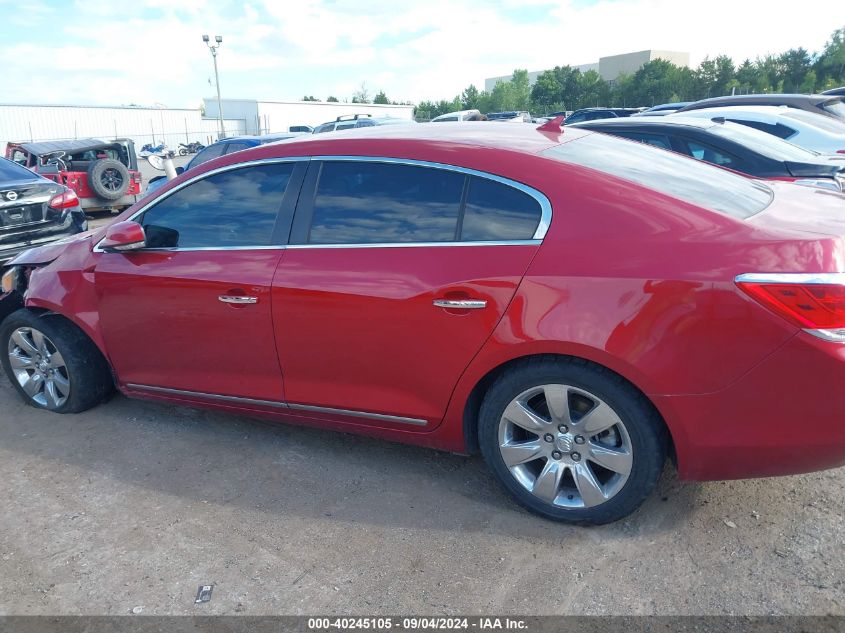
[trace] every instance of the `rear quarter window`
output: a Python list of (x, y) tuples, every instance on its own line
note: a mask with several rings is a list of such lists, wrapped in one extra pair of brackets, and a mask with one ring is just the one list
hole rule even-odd
[(4, 181), (25, 180), (39, 180), (40, 178), (34, 173), (28, 169), (16, 163), (4, 158), (0, 158), (0, 188)]
[(771, 189), (755, 181), (705, 163), (643, 144), (598, 134), (591, 134), (582, 138), (547, 149), (542, 154), (555, 160), (580, 165), (639, 184), (653, 190), (700, 207), (739, 219), (746, 219), (766, 208), (774, 197)]

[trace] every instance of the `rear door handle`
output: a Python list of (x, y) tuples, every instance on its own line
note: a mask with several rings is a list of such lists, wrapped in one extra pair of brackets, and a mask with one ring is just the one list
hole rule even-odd
[(220, 295), (218, 298), (220, 302), (237, 305), (256, 304), (258, 301), (258, 297), (253, 296), (231, 295)]
[(451, 309), (484, 309), (487, 305), (487, 300), (461, 299), (435, 299), (432, 304), (436, 307)]

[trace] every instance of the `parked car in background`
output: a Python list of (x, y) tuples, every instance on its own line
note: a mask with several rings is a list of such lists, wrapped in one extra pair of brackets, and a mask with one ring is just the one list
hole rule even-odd
[(294, 125), (289, 127), (289, 132), (309, 133), (313, 133), (314, 129), (312, 126), (306, 125)]
[(312, 133), (316, 134), (365, 127), (372, 127), (386, 125), (396, 125), (415, 124), (416, 122), (412, 120), (387, 117), (373, 117), (368, 114), (358, 114), (354, 115), (345, 115), (338, 117), (335, 121), (327, 122), (316, 127)]
[(667, 103), (653, 106), (637, 113), (632, 114), (632, 116), (663, 116), (675, 112), (693, 102), (676, 102), (674, 103)]
[(826, 95), (845, 96), (845, 87), (838, 87), (840, 88), (834, 88), (823, 92), (820, 94)]
[(730, 121), (763, 131), (809, 150), (825, 154), (845, 153), (845, 126), (836, 119), (793, 108), (770, 106), (731, 106), (733, 107), (711, 108), (679, 112), (667, 116), (672, 117), (678, 116)]
[(30, 405), (63, 414), (95, 407), (116, 386), (129, 396), (218, 409), (468, 453), (480, 451), (499, 482), (520, 504), (548, 518), (575, 523), (605, 523), (628, 515), (652, 492), (670, 453), (682, 479), (720, 479), (791, 474), (845, 464), (845, 356), (845, 273), (840, 272), (845, 236), (843, 194), (750, 178), (647, 145), (573, 128), (563, 131), (547, 124), (541, 131), (529, 125), (450, 125), (402, 126), (305, 137), (220, 157), (180, 176), (168, 190), (126, 212), (118, 222), (67, 242), (29, 250), (5, 266), (0, 299), (0, 362), (17, 392)]
[(644, 109), (642, 108), (605, 108), (597, 107), (595, 108), (585, 108), (573, 111), (566, 119), (566, 124), (578, 123), (578, 122), (621, 117), (628, 117), (640, 112)]
[(454, 122), (458, 122), (474, 120), (480, 120), (482, 116), (483, 116), (479, 110), (475, 109), (459, 111), (442, 114), (430, 120), (431, 123)]
[[(177, 175), (190, 170), (214, 158), (260, 145), (275, 142), (300, 136), (304, 132), (283, 132), (263, 135), (246, 135), (222, 139), (200, 150), (185, 167), (176, 167)], [(146, 196), (156, 191), (168, 182), (165, 174), (151, 178), (144, 194)]]
[(763, 94), (759, 95), (733, 95), (710, 98), (694, 102), (680, 109), (679, 112), (683, 112), (720, 107), (771, 106), (781, 106), (822, 115), (845, 122), (845, 104), (842, 97), (833, 95), (777, 94)]
[(716, 122), (706, 119), (677, 115), (670, 117), (636, 117), (609, 119), (576, 124), (572, 127), (590, 130), (642, 142), (664, 149), (673, 151), (757, 178), (787, 180), (806, 185), (826, 188), (838, 192), (845, 190), (845, 155), (822, 155), (802, 148), (770, 134), (739, 124), (728, 122)]
[(141, 173), (138, 169), (134, 143), (131, 139), (118, 139), (107, 141), (91, 139), (7, 143), (6, 158), (74, 191), (82, 208), (89, 212), (121, 210), (135, 203), (140, 195), (142, 183)]
[(0, 261), (8, 260), (24, 250), (76, 234), (88, 229), (85, 214), (74, 191), (63, 185), (43, 177), (25, 167), (0, 157)]
[(525, 111), (504, 111), (500, 112), (488, 113), (486, 116), (489, 121), (512, 122), (525, 122), (529, 123), (532, 122), (532, 118), (529, 112)]

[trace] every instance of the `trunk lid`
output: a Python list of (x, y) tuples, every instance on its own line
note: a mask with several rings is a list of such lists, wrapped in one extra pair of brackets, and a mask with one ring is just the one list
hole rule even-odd
[(25, 227), (53, 222), (60, 222), (62, 212), (53, 210), (48, 206), (51, 199), (63, 189), (60, 185), (42, 179), (34, 180), (6, 181), (0, 185), (0, 233), (16, 232)]

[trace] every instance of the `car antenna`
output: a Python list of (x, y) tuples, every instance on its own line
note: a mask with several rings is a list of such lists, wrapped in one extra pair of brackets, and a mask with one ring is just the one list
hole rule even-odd
[(563, 133), (564, 131), (563, 127), (564, 127), (565, 116), (558, 116), (553, 118), (539, 126), (537, 130), (542, 132)]
[(726, 120), (724, 116), (717, 116), (717, 117), (710, 118), (712, 122), (720, 124), (725, 124)]

